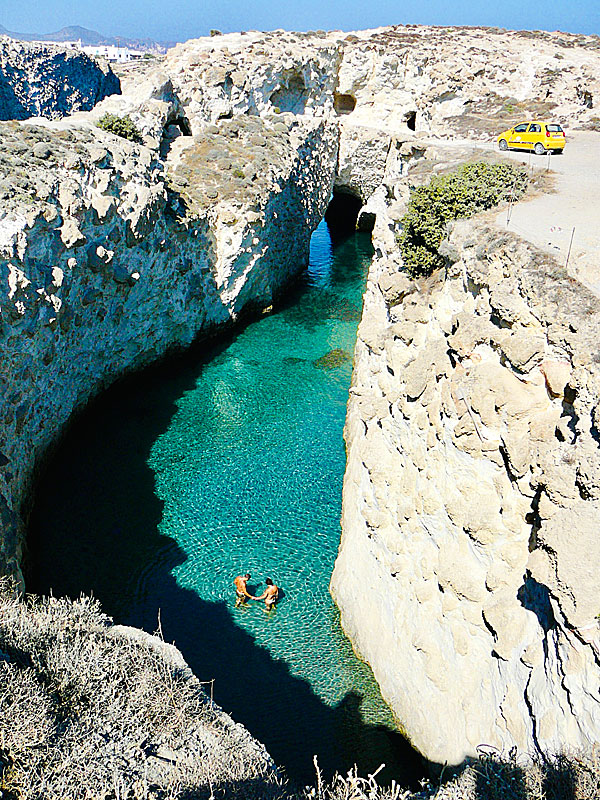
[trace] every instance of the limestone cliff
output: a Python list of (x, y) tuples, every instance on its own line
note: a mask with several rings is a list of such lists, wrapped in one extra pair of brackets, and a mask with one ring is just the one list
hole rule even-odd
[(371, 271), (358, 338), (345, 434), (349, 456), (344, 488), (342, 542), (331, 584), (346, 632), (373, 669), (383, 692), (415, 746), (434, 762), (459, 763), (483, 744), (530, 753), (592, 747), (600, 728), (600, 629), (597, 622), (600, 551), (596, 542), (600, 507), (600, 457), (598, 427), (600, 392), (597, 339), (600, 311), (597, 300), (547, 257), (521, 241), (478, 220), (457, 222), (446, 246), (447, 272), (415, 282), (403, 274), (394, 234), (402, 203), (379, 214), (374, 237), (378, 254)]
[(109, 66), (103, 66), (85, 54), (59, 46), (34, 43), (17, 42), (0, 36), (0, 120), (21, 119), (38, 116), (56, 119), (80, 110), (88, 110), (108, 95), (120, 92), (119, 82)]
[(1, 444), (0, 503), (3, 527), (0, 549), (5, 571), (18, 572), (21, 538), (19, 517), (36, 464), (73, 412), (115, 378), (191, 343), (199, 335), (235, 321), (243, 310), (267, 308), (283, 287), (307, 262), (310, 236), (325, 210), (333, 178), (337, 132), (323, 120), (290, 126), (246, 117), (222, 123), (219, 130), (188, 138), (166, 180), (163, 165), (149, 149), (98, 131), (6, 125), (2, 130), (5, 212), (1, 227), (0, 254), (2, 361), (0, 365)]

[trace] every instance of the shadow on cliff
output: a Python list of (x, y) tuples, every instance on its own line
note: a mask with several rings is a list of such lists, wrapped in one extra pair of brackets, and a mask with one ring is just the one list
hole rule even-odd
[(0, 74), (0, 121), (15, 120), (20, 120), (25, 119), (31, 116), (30, 110), (24, 106), (14, 90), (7, 75)]
[(355, 763), (364, 775), (386, 762), (384, 779), (415, 786), (424, 772), (420, 759), (397, 731), (365, 722), (360, 714), (361, 694), (352, 690), (334, 709), (321, 701), (307, 682), (293, 675), (284, 661), (276, 660), (236, 623), (233, 602), (208, 602), (177, 584), (172, 572), (186, 557), (175, 541), (158, 532), (164, 506), (155, 493), (155, 476), (147, 462), (152, 445), (168, 427), (181, 395), (194, 387), (202, 364), (216, 357), (236, 338), (234, 334), (220, 344), (196, 347), (192, 352), (118, 383), (96, 400), (73, 423), (53, 457), (46, 465), (38, 485), (28, 541), (27, 589), (37, 593), (75, 596), (91, 592), (115, 620), (155, 632), (159, 615), (165, 640), (175, 642), (200, 680), (214, 680), (214, 700), (264, 744), (278, 765), (282, 765), (293, 782), (314, 782), (313, 754), (326, 776), (346, 771)]

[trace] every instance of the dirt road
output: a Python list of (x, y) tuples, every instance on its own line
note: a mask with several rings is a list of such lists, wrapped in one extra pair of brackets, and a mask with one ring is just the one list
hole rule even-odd
[(536, 168), (549, 169), (555, 176), (555, 191), (539, 195), (514, 205), (507, 225), (508, 214), (506, 209), (496, 216), (497, 224), (506, 227), (554, 255), (562, 264), (566, 263), (572, 236), (572, 243), (568, 266), (569, 273), (600, 295), (600, 133), (584, 132), (567, 133), (567, 143), (563, 155), (538, 156), (524, 152), (511, 151), (506, 156), (514, 161), (519, 161)]

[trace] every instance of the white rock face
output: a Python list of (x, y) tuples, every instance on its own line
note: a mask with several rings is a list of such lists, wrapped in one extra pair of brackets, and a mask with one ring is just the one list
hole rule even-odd
[[(98, 131), (29, 126), (1, 130), (3, 152), (11, 165), (0, 236), (1, 336), (3, 358), (0, 363), (0, 510), (2, 525), (0, 556), (4, 571), (18, 573), (21, 549), (21, 527), (34, 468), (72, 413), (118, 376), (149, 363), (209, 332), (236, 321), (241, 313), (266, 309), (307, 263), (310, 235), (325, 212), (333, 181), (338, 133), (327, 121), (307, 119), (291, 126), (246, 117), (223, 122), (218, 132), (205, 131), (177, 151), (166, 180), (163, 165), (149, 149)], [(45, 149), (44, 158), (34, 156), (41, 145)]]
[(375, 231), (376, 259), (371, 270), (357, 345), (345, 434), (349, 456), (344, 486), (342, 541), (331, 584), (346, 633), (371, 666), (383, 692), (414, 745), (433, 762), (458, 764), (481, 744), (528, 753), (592, 747), (600, 730), (600, 690), (598, 604), (600, 552), (596, 542), (600, 507), (600, 456), (596, 418), (600, 395), (600, 373), (594, 358), (600, 314), (596, 299), (528, 245), (476, 222), (457, 222), (446, 249), (453, 263), (448, 274), (416, 283), (398, 271), (397, 247), (389, 232), (395, 219), (380, 212)]
[[(409, 25), (346, 33), (336, 32), (307, 34), (286, 32), (228, 34), (189, 41), (170, 50), (161, 68), (163, 81), (145, 77), (136, 85), (125, 85), (123, 106), (118, 97), (109, 98), (100, 110), (126, 109), (145, 130), (149, 115), (158, 115), (161, 102), (171, 103), (173, 91), (194, 134), (206, 124), (238, 115), (293, 114), (344, 119), (343, 133), (355, 125), (406, 138), (409, 133), (432, 134), (445, 138), (460, 136), (490, 140), (515, 123), (531, 117), (551, 118), (570, 127), (595, 126), (600, 95), (600, 44), (597, 36), (476, 28), (451, 28)], [(131, 98), (140, 99), (137, 108)]]
[(511, 125), (503, 125), (503, 120), (539, 116), (584, 122), (591, 119), (594, 100), (600, 90), (598, 38), (527, 31), (512, 32), (489, 28), (452, 28), (421, 26), (396, 26), (369, 31), (356, 32), (345, 37), (337, 94), (355, 102), (355, 108), (349, 115), (355, 122), (392, 131), (409, 128), (451, 137), (459, 132), (471, 136), (497, 134)]

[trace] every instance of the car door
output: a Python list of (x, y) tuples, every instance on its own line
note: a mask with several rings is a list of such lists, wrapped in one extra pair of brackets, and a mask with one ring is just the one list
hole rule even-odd
[(537, 142), (541, 141), (542, 128), (540, 124), (536, 123), (531, 123), (523, 139), (524, 140), (523, 147), (529, 149), (533, 149)]
[(528, 123), (524, 123), (516, 126), (513, 130), (510, 137), (509, 144), (510, 147), (521, 148), (525, 147), (524, 142), (526, 135), (528, 127)]

